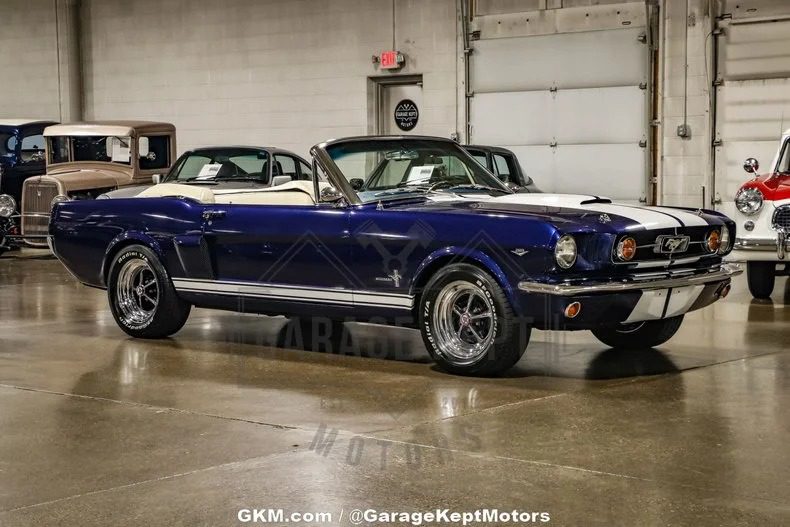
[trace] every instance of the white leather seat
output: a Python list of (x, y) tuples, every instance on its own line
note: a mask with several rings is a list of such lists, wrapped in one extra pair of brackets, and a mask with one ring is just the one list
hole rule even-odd
[[(232, 190), (213, 190), (204, 186), (179, 184), (175, 183), (161, 183), (148, 188), (141, 192), (137, 197), (187, 197), (206, 204), (239, 204), (262, 205), (297, 206), (310, 206), (315, 205), (313, 181), (292, 181), (291, 182), (276, 186), (258, 189)], [(324, 182), (319, 182), (320, 189), (329, 185)]]
[(211, 204), (215, 202), (214, 195), (211, 189), (202, 186), (171, 183), (161, 183), (152, 186), (141, 192), (137, 197), (187, 197), (203, 203)]

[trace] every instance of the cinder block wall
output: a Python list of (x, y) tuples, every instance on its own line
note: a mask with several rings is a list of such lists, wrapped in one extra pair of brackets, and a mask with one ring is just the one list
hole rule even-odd
[(0, 5), (0, 76), (0, 118), (26, 118), (59, 119), (60, 115), (59, 101), (55, 3), (51, 0), (1, 0)]
[[(70, 120), (81, 113), (84, 119), (136, 118), (171, 121), (178, 126), (179, 150), (207, 144), (274, 144), (305, 154), (312, 144), (332, 137), (368, 133), (370, 128), (368, 76), (382, 74), (371, 61), (372, 54), (395, 47), (409, 56), (402, 73), (421, 73), (424, 77), (422, 119), (425, 133), (445, 136), (464, 131), (463, 68), (456, 0), (191, 0), (82, 0), (79, 18), (82, 64), (74, 64), (75, 43), (71, 40), (67, 12), (76, 0), (1, 0), (0, 5), (0, 47), (0, 118), (25, 117)], [(684, 0), (661, 1), (661, 42), (659, 203), (673, 205), (701, 206), (703, 184), (710, 195), (712, 172), (710, 125), (710, 31), (712, 26), (708, 0), (690, 0), (693, 24), (688, 25)], [(688, 28), (688, 120), (692, 136), (688, 139), (677, 138), (676, 129), (683, 121), (684, 40)], [(561, 6), (595, 4), (600, 0), (566, 0)], [(82, 71), (82, 89), (72, 81), (76, 69)], [(510, 11), (520, 2), (501, 1)], [(532, 8), (543, 4), (524, 0)], [(547, 8), (558, 4), (549, 0)]]
[[(312, 144), (334, 137), (368, 133), (368, 76), (381, 74), (371, 60), (376, 53), (393, 47), (393, 0), (227, 0), (83, 0), (83, 48), (86, 119), (136, 118), (171, 121), (177, 126), (179, 151), (209, 144), (243, 144), (276, 145), (305, 155)], [(421, 118), (426, 133), (447, 136), (464, 126), (457, 126), (456, 4), (454, 0), (399, 0), (395, 1), (394, 47), (408, 55), (406, 66), (400, 73), (422, 73), (424, 82)]]
[[(663, 88), (661, 100), (663, 114), (661, 119), (662, 139), (662, 152), (660, 186), (660, 203), (667, 205), (702, 207), (702, 185), (706, 187), (706, 207), (710, 208), (711, 156), (711, 122), (710, 93), (712, 64), (710, 59), (711, 39), (711, 19), (707, 0), (692, 0), (689, 5), (690, 22), (686, 15), (686, 1), (666, 1), (662, 3), (663, 13), (664, 37), (661, 47), (663, 62)], [(677, 136), (677, 127), (684, 123), (684, 72), (686, 67), (685, 48), (686, 30), (688, 30), (688, 87), (687, 120), (691, 130), (691, 137), (687, 139)]]

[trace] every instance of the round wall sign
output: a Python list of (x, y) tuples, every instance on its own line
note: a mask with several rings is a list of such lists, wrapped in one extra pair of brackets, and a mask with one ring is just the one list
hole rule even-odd
[(419, 111), (416, 104), (412, 100), (404, 99), (397, 104), (394, 111), (394, 119), (397, 126), (404, 131), (410, 131), (414, 129), (418, 122), (419, 115)]

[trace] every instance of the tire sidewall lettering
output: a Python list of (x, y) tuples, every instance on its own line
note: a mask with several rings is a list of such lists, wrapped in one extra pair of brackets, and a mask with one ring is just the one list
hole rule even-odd
[(432, 309), (433, 300), (447, 283), (454, 279), (460, 278), (468, 281), (474, 285), (480, 288), (490, 302), (493, 313), (493, 330), (494, 337), (488, 350), (473, 364), (466, 366), (472, 366), (485, 360), (493, 358), (496, 352), (496, 347), (499, 337), (499, 312), (496, 299), (490, 289), (489, 284), (478, 276), (470, 277), (468, 273), (462, 273), (459, 278), (456, 271), (445, 276), (432, 288), (427, 292), (427, 296), (422, 308), (422, 315), (423, 321), (422, 328), (425, 333), (426, 339), (435, 353), (452, 363), (452, 359), (447, 356), (439, 346), (433, 330), (434, 322)]

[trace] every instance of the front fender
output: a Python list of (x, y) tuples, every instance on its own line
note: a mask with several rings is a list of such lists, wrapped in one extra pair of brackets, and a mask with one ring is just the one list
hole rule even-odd
[(409, 294), (414, 295), (419, 294), (419, 289), (427, 283), (431, 275), (442, 266), (454, 263), (467, 262), (473, 262), (493, 276), (505, 293), (514, 310), (520, 315), (520, 304), (517, 300), (518, 293), (515, 285), (518, 279), (514, 281), (508, 278), (508, 274), (502, 268), (491, 256), (481, 250), (464, 247), (451, 246), (439, 249), (433, 252), (422, 261), (416, 270), (411, 284)]

